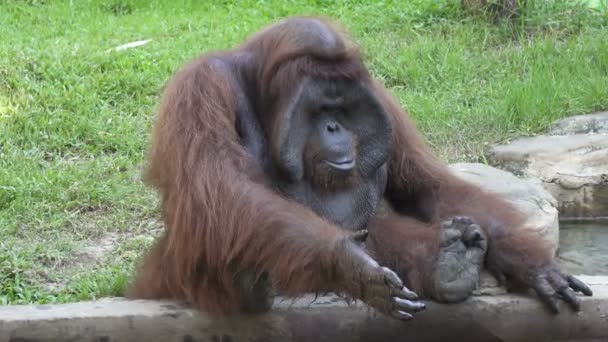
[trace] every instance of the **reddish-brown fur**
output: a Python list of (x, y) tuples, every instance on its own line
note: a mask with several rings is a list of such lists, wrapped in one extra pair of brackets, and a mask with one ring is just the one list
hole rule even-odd
[(454, 177), (444, 165), (435, 158), (423, 142), (409, 118), (385, 88), (370, 77), (355, 46), (336, 28), (331, 29), (340, 39), (326, 46), (315, 45), (306, 34), (285, 25), (279, 29), (275, 25), (258, 32), (236, 49), (203, 55), (177, 73), (165, 88), (153, 135), (146, 180), (162, 194), (162, 214), (166, 230), (144, 260), (129, 296), (141, 298), (173, 298), (183, 300), (211, 313), (234, 313), (240, 311), (241, 295), (234, 278), (245, 269), (268, 272), (276, 288), (284, 295), (295, 296), (317, 291), (336, 291), (356, 296), (344, 279), (337, 279), (334, 273), (337, 247), (349, 234), (324, 220), (307, 208), (287, 199), (267, 186), (259, 166), (241, 146), (235, 127), (237, 100), (233, 94), (234, 83), (227, 79), (220, 59), (242, 59), (244, 79), (237, 82), (238, 86), (256, 89), (258, 95), (254, 107), (269, 113), (270, 127), (278, 126), (281, 118), (270, 113), (279, 112), (285, 97), (304, 75), (343, 77), (369, 83), (391, 117), (394, 141), (389, 167), (387, 194), (400, 214), (375, 218), (370, 225), (369, 250), (381, 264), (391, 264), (413, 291), (423, 292), (427, 274), (436, 253), (439, 222), (455, 215), (471, 215), (488, 233), (490, 245), (486, 263), (515, 278), (525, 278), (528, 270), (551, 261), (552, 256), (543, 241), (522, 228), (523, 220), (508, 203)]

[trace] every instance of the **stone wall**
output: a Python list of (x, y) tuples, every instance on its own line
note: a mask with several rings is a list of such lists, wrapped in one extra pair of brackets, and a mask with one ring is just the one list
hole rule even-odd
[(594, 296), (582, 298), (582, 311), (576, 314), (562, 302), (562, 314), (556, 315), (549, 313), (538, 299), (531, 295), (474, 296), (462, 303), (449, 305), (429, 303), (428, 308), (409, 322), (402, 322), (377, 315), (361, 305), (349, 306), (336, 297), (321, 297), (311, 304), (313, 298), (304, 298), (296, 302), (285, 301), (277, 303), (275, 309), (265, 315), (214, 320), (203, 314), (174, 303), (150, 301), (129, 301), (122, 299), (109, 299), (60, 305), (0, 306), (0, 341), (200, 341), (223, 342), (258, 341), (497, 341), (608, 341), (608, 277), (580, 277), (594, 290)]

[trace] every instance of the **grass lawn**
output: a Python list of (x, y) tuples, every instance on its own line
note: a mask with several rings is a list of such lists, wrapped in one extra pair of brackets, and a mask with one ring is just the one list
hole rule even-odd
[[(602, 1), (593, 1), (593, 8), (571, 5), (572, 1), (531, 1), (525, 15), (511, 23), (463, 12), (456, 0), (428, 1), (221, 1), (168, 1), (120, 0), (106, 1), (0, 0), (0, 304), (62, 302), (121, 294), (138, 257), (160, 232), (156, 194), (141, 184), (140, 171), (152, 120), (163, 84), (179, 66), (206, 50), (231, 47), (268, 22), (292, 14), (320, 14), (339, 19), (362, 45), (373, 73), (393, 90), (438, 153), (447, 161), (482, 160), (486, 145), (515, 136), (539, 132), (556, 118), (608, 108), (608, 13)], [(153, 39), (148, 45), (122, 51), (109, 51), (115, 46), (143, 39)]]

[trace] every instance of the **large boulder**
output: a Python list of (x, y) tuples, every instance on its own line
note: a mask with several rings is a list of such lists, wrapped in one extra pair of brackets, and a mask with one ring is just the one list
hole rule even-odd
[(554, 123), (548, 132), (549, 135), (564, 135), (587, 134), (608, 134), (608, 111), (600, 112), (593, 114), (572, 116), (558, 121)]
[(528, 226), (550, 242), (555, 253), (558, 246), (559, 234), (559, 228), (557, 204), (556, 200), (544, 189), (539, 180), (530, 178), (530, 179), (519, 178), (510, 173), (484, 164), (474, 163), (457, 163), (449, 166), (455, 174), (465, 180), (479, 186), (484, 189), (498, 194), (512, 203), (528, 217)]
[[(608, 134), (577, 134), (575, 135), (560, 135), (528, 137), (517, 139), (505, 145), (494, 146), (490, 152), (488, 158), (491, 164), (500, 168), (521, 176), (535, 177), (541, 180), (544, 187), (558, 200), (560, 215), (564, 218), (597, 217), (608, 217)], [(562, 134), (569, 131), (564, 128), (566, 124), (556, 124)], [(597, 130), (603, 125), (594, 120)], [(578, 127), (572, 123), (571, 128), (578, 132)]]

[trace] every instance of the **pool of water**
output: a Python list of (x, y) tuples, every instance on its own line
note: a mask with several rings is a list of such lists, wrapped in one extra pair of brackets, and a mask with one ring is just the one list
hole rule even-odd
[(608, 275), (608, 221), (590, 221), (560, 222), (560, 239), (558, 257), (559, 262), (565, 270), (571, 274), (584, 275)]

